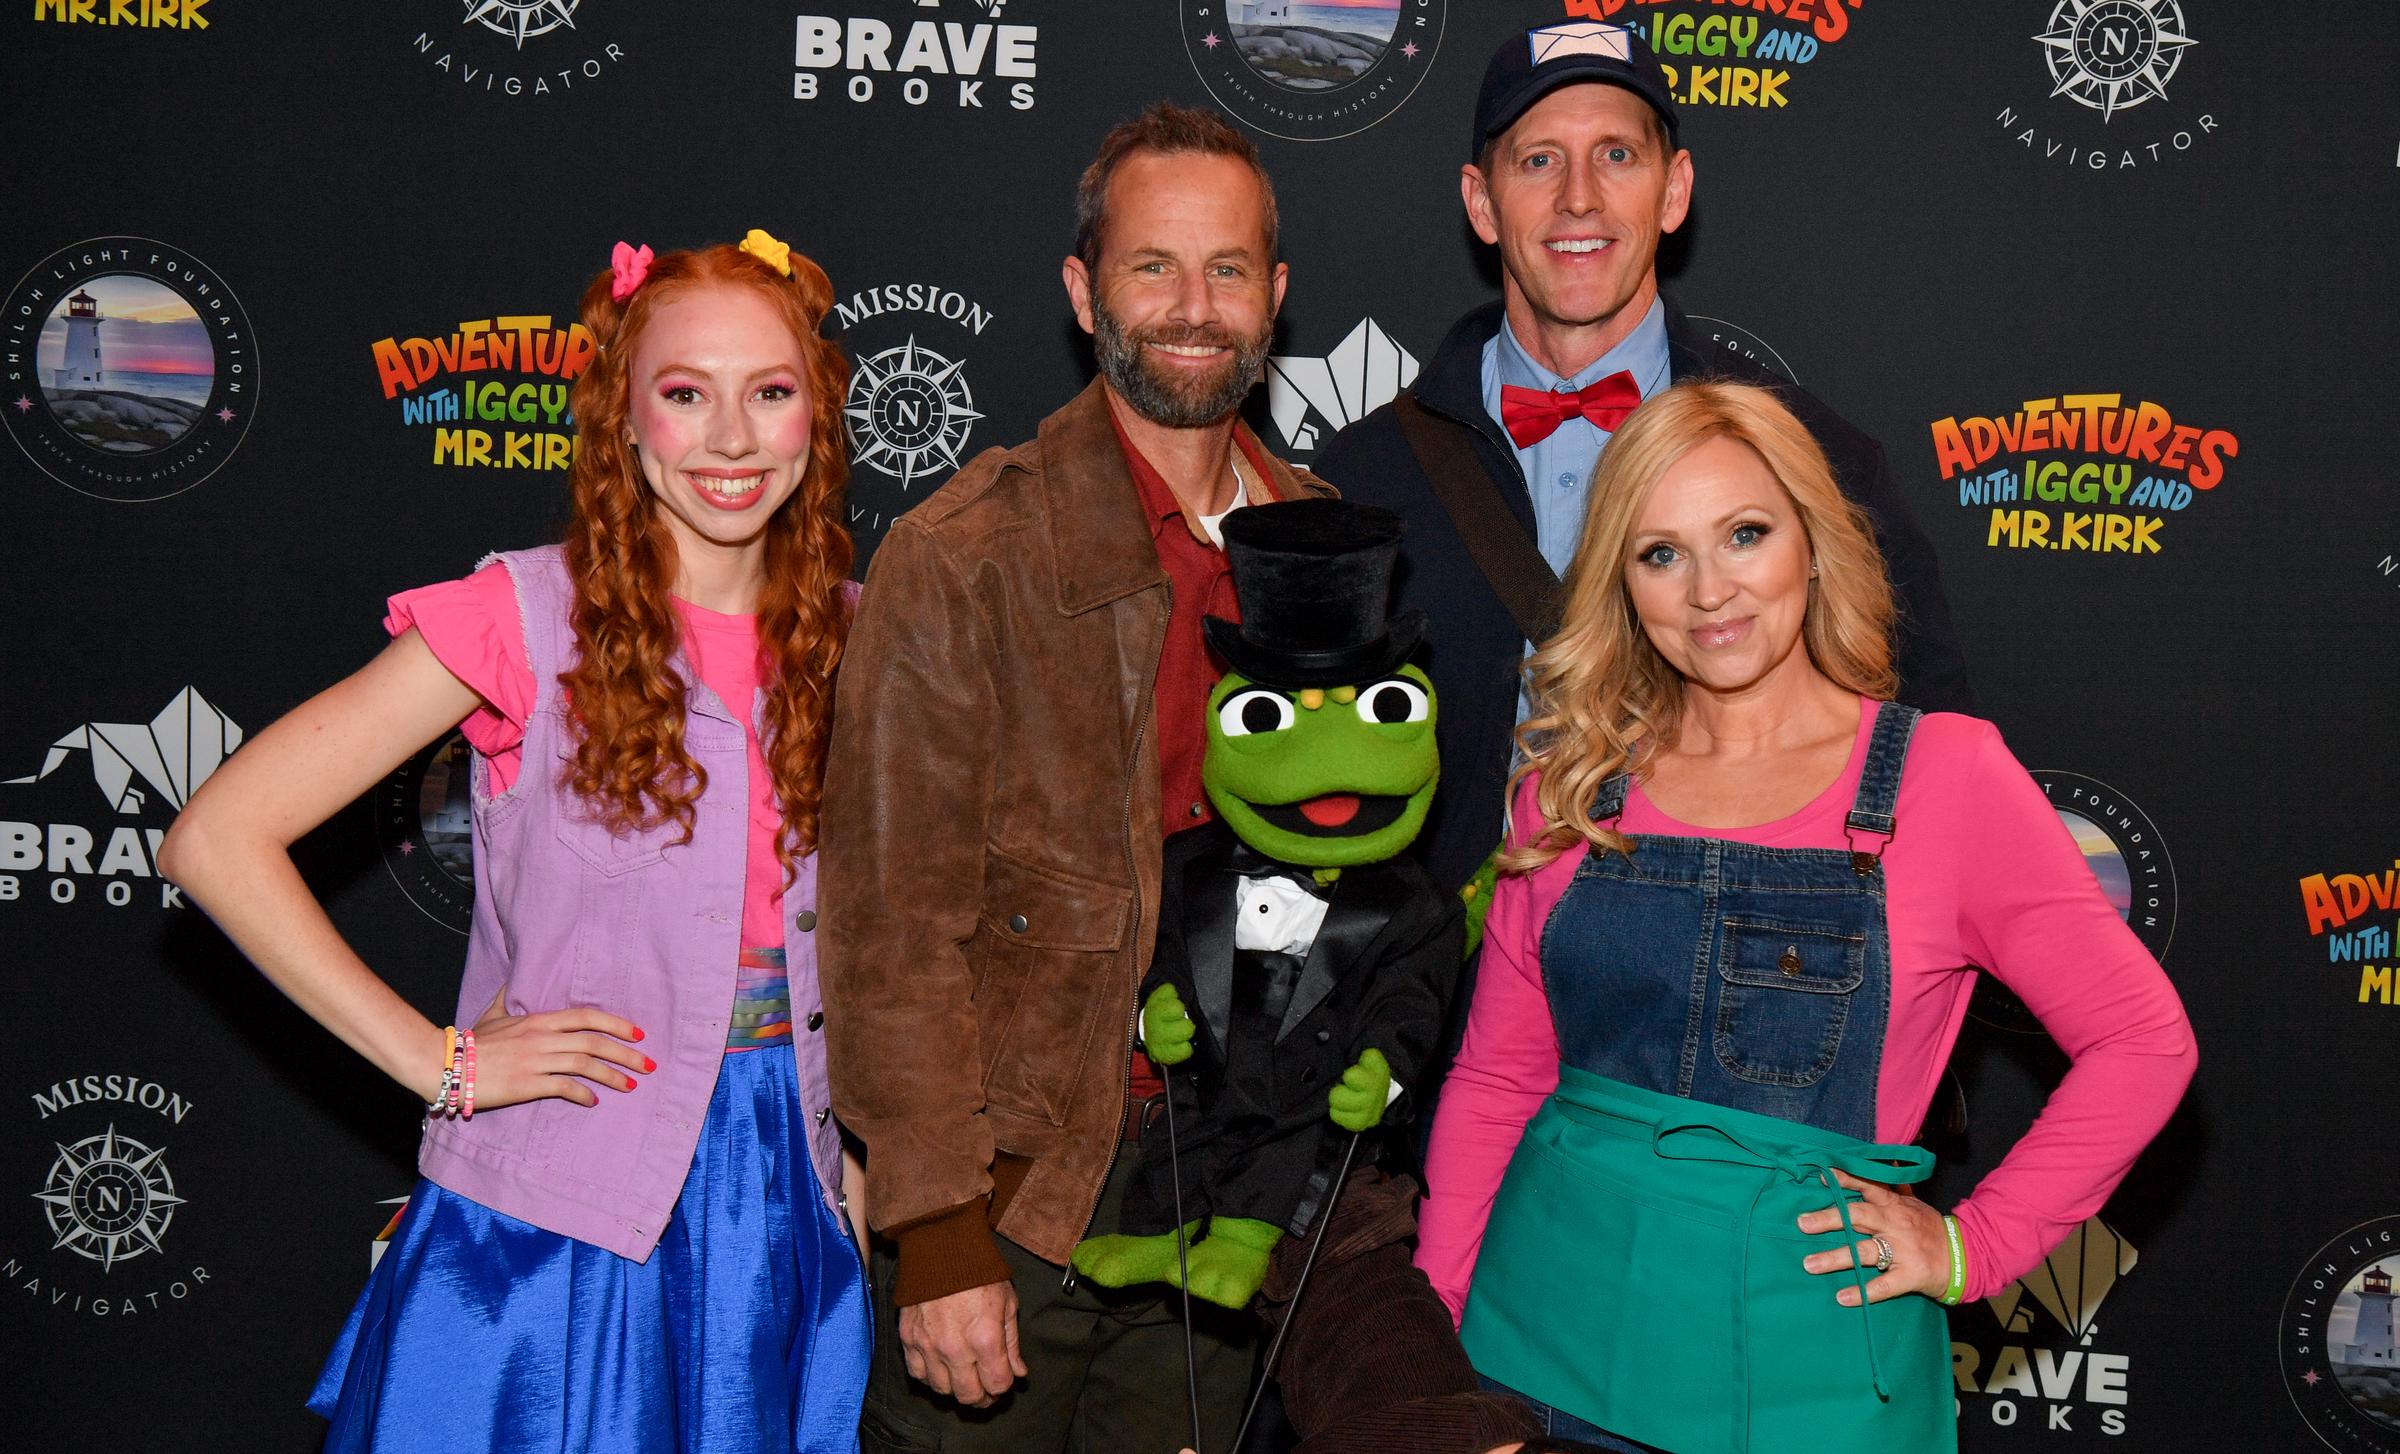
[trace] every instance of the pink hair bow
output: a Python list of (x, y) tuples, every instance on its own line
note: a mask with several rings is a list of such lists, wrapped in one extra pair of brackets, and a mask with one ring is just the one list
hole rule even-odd
[(641, 286), (654, 259), (653, 251), (647, 244), (635, 249), (625, 241), (617, 241), (612, 252), (611, 266), (614, 277), (611, 287), (612, 300), (622, 303)]

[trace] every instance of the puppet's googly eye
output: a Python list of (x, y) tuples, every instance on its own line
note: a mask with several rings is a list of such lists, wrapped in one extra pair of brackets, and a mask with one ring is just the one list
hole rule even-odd
[(1356, 708), (1362, 720), (1371, 724), (1392, 725), (1425, 720), (1429, 714), (1429, 696), (1419, 684), (1403, 678), (1390, 678), (1375, 684), (1360, 693), (1356, 699)]
[(1218, 710), (1220, 730), (1229, 738), (1283, 730), (1293, 725), (1296, 715), (1293, 703), (1280, 692), (1252, 687), (1239, 692), (1226, 700)]

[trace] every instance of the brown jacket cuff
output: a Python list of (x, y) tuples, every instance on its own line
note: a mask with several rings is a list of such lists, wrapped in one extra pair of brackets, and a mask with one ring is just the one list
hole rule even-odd
[(898, 1254), (893, 1297), (896, 1306), (914, 1305), (992, 1283), (1010, 1281), (1011, 1273), (986, 1222), (986, 1200), (980, 1198), (913, 1222), (892, 1232)]

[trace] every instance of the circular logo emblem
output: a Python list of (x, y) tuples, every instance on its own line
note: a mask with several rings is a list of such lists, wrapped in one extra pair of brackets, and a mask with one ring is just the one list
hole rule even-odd
[(853, 373), (845, 408), (856, 464), (868, 466), (900, 481), (904, 491), (929, 474), (943, 480), (958, 469), (973, 423), (981, 418), (960, 365), (917, 343), (912, 335), (906, 343), (861, 360)]
[(548, 33), (563, 26), (572, 30), (574, 12), (581, 0), (536, 0), (532, 3), (513, 3), (509, 0), (463, 0), (467, 20), (510, 38), (521, 48), (526, 39)]
[(470, 929), (474, 897), (471, 821), (471, 747), (454, 731), (393, 773), (378, 789), (374, 800), (378, 835), (386, 868), (413, 904), (437, 922), (462, 935)]
[(36, 1199), (43, 1203), (55, 1246), (100, 1263), (105, 1273), (121, 1262), (162, 1249), (161, 1239), (183, 1199), (175, 1194), (173, 1180), (163, 1161), (163, 1153), (117, 1132), (112, 1123), (106, 1131), (61, 1148)]
[(2284, 1385), (2303, 1420), (2329, 1449), (2364, 1454), (2400, 1454), (2400, 1349), (2395, 1340), (2395, 1280), (2400, 1278), (2400, 1216), (2387, 1216), (2350, 1229), (2320, 1248), (2294, 1282), (2285, 1300), (2277, 1332)]
[[(2035, 770), (2029, 775), (2040, 785), (2080, 849), (2101, 890), (2152, 955), (2163, 964), (2172, 939), (2178, 904), (2176, 877), (2163, 837), (2148, 816), (2125, 796), (2097, 780), (2070, 772)], [(2040, 1024), (2020, 1000), (1990, 975), (1983, 975), (1970, 1002), (1970, 1012), (1979, 1020), (2002, 1030), (2043, 1034)]]
[(1701, 315), (1688, 315), (1689, 322), (1699, 325), (1713, 346), (1771, 371), (1786, 380), (1797, 383), (1797, 376), (1781, 354), (1757, 335), (1730, 321)]
[(246, 434), (257, 396), (258, 368), (248, 320), (225, 283), (204, 265), (162, 242), (113, 236), (66, 247), (32, 268), (8, 295), (0, 323), (7, 342), (0, 412), (19, 447), (48, 475), (87, 495), (120, 502), (165, 499), (197, 485), (225, 463)]
[(1304, 0), (1181, 0), (1181, 22), (1186, 51), (1218, 105), (1259, 131), (1290, 140), (1321, 141), (1352, 135), (1376, 124), (1405, 103), (1431, 66), (1442, 36), (1447, 0), (1345, 0), (1341, 3), (1308, 3)]
[(2182, 49), (2191, 45), (2179, 0), (2058, 0), (2043, 32), (2037, 35), (2053, 84), (2053, 95), (2063, 95), (2103, 113), (2103, 119), (2153, 99), (2164, 100), (2166, 85), (2180, 65)]

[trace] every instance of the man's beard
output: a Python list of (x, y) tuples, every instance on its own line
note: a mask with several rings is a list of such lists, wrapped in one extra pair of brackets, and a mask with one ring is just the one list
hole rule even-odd
[[(1143, 418), (1166, 428), (1195, 428), (1217, 423), (1235, 412), (1261, 379), (1273, 328), (1272, 316), (1264, 321), (1258, 334), (1244, 339), (1228, 332), (1189, 325), (1163, 325), (1129, 335), (1096, 294), (1091, 301), (1098, 369), (1118, 395)], [(1145, 348), (1150, 344), (1227, 348), (1232, 351), (1221, 373), (1191, 379), (1152, 365)]]

